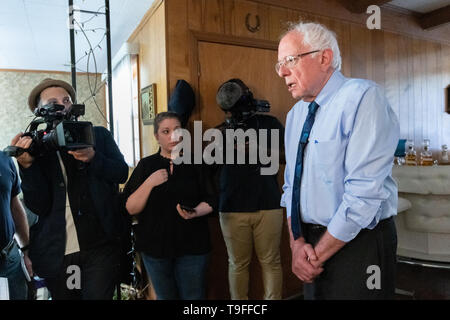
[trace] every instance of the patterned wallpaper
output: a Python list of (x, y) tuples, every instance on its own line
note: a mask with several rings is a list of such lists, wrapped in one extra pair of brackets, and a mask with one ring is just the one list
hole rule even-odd
[[(59, 79), (71, 83), (71, 73), (28, 72), (0, 70), (0, 151), (9, 145), (12, 138), (19, 132), (23, 132), (34, 117), (28, 107), (27, 102), (28, 96), (32, 89), (42, 80), (46, 78), (50, 78)], [(97, 76), (97, 94), (95, 95), (96, 101), (103, 115), (98, 110), (91, 96), (89, 88), (88, 78), (86, 74), (77, 74), (77, 99), (78, 103), (85, 101), (86, 107), (86, 115), (78, 119), (82, 121), (91, 121), (94, 125), (101, 126), (106, 126), (106, 114), (105, 87), (101, 82), (100, 75)], [(95, 83), (95, 76), (91, 74), (89, 80), (93, 89)]]

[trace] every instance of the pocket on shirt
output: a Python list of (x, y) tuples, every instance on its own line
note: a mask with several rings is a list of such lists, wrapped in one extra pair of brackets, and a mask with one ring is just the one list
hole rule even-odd
[(308, 143), (314, 146), (315, 159), (314, 160), (324, 165), (336, 163), (338, 161), (342, 161), (345, 152), (345, 148), (343, 148), (339, 140), (335, 139), (336, 140), (331, 140), (323, 141), (313, 140)]
[(329, 140), (323, 141), (313, 140), (309, 142), (312, 145), (313, 157), (312, 161), (317, 165), (317, 168), (320, 172), (320, 176), (324, 182), (328, 184), (336, 182), (343, 179), (343, 170), (344, 172), (343, 164), (345, 153), (345, 149), (340, 140), (334, 140)]

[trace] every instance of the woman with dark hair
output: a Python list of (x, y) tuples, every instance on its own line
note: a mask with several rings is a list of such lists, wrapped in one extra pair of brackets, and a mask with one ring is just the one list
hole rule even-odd
[(157, 115), (154, 122), (154, 135), (160, 146), (160, 150), (151, 156), (141, 159), (125, 187), (124, 194), (127, 199), (126, 208), (130, 215), (137, 215), (138, 223), (135, 230), (136, 238), (136, 248), (141, 254), (146, 270), (150, 277), (158, 300), (170, 300), (181, 299), (186, 300), (205, 299), (205, 278), (210, 248), (209, 230), (206, 215), (212, 212), (215, 204), (214, 196), (207, 184), (206, 178), (200, 165), (188, 164), (174, 164), (172, 150), (180, 141), (176, 131), (182, 127), (179, 115), (172, 112), (164, 112)]

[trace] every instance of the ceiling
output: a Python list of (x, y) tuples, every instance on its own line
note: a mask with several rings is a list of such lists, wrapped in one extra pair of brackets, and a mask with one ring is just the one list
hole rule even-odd
[(437, 9), (450, 5), (450, 0), (396, 0), (388, 2), (389, 4), (404, 8), (413, 11), (424, 14), (424, 13), (428, 13)]
[[(46, 70), (57, 71), (70, 71), (70, 41), (68, 23), (68, 0), (1, 0), (0, 7), (0, 69)], [(80, 24), (74, 23), (76, 32), (75, 39), (76, 57), (78, 61), (77, 68), (79, 72), (104, 72), (107, 66), (106, 53), (105, 20), (105, 14), (94, 15), (75, 11), (75, 20)], [(155, 0), (110, 0), (111, 48), (111, 52), (113, 57), (135, 29)], [(105, 0), (73, 0), (74, 8), (87, 11), (104, 12)], [(89, 41), (95, 54), (95, 62), (93, 54), (89, 56), (89, 66), (86, 53), (90, 52)], [(86, 38), (81, 30), (85, 30)]]
[[(68, 0), (0, 0), (0, 69), (44, 70), (59, 71), (70, 71), (70, 47), (68, 23)], [(75, 17), (85, 31), (86, 37), (75, 22), (76, 35), (75, 39), (77, 70), (81, 72), (106, 72), (106, 40), (104, 36), (105, 18), (102, 14), (96, 15), (76, 12)], [(113, 58), (135, 29), (155, 0), (110, 0), (111, 24), (111, 45)], [(394, 0), (387, 3), (423, 14), (450, 5), (450, 0)], [(75, 7), (83, 10), (104, 12), (104, 0), (74, 0)], [(88, 65), (89, 41), (96, 56), (90, 55)]]

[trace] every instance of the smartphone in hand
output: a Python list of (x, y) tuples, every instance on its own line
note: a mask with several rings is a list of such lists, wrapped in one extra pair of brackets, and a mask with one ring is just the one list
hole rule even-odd
[(194, 213), (195, 213), (195, 209), (187, 206), (183, 205), (180, 204), (180, 208), (186, 211), (191, 214)]

